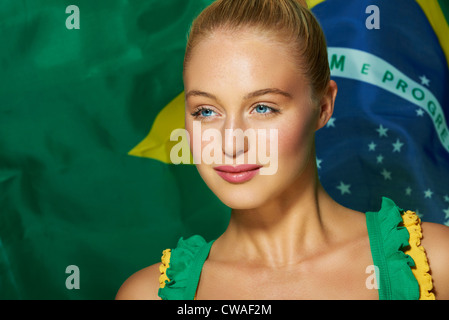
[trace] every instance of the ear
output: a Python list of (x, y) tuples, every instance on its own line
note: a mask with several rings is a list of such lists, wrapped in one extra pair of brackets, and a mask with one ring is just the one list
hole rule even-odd
[(316, 131), (320, 129), (326, 125), (333, 114), (335, 101), (338, 89), (336, 82), (334, 80), (330, 80), (326, 91), (321, 99), (319, 103), (319, 108), (320, 112), (319, 117), (317, 124)]

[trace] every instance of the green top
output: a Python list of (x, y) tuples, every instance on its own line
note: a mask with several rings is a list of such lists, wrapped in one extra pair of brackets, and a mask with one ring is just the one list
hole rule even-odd
[[(373, 261), (378, 270), (379, 300), (419, 300), (419, 285), (411, 270), (415, 265), (413, 259), (403, 251), (409, 246), (409, 234), (407, 230), (402, 224), (402, 214), (405, 212), (394, 204), (393, 200), (383, 197), (381, 209), (377, 212), (366, 212), (366, 219)], [(203, 265), (208, 256), (213, 241), (208, 242), (198, 234), (185, 240), (181, 237), (176, 248), (171, 251), (169, 267), (166, 272), (167, 276), (170, 280), (166, 283), (164, 288), (160, 288), (158, 294), (162, 300), (194, 300)]]
[(382, 200), (382, 206), (379, 212), (366, 212), (366, 219), (373, 261), (375, 266), (379, 267), (379, 300), (418, 300), (420, 296), (419, 284), (410, 268), (415, 267), (415, 263), (411, 256), (403, 252), (409, 247), (409, 232), (402, 224), (404, 211), (397, 206), (392, 200), (384, 197)]

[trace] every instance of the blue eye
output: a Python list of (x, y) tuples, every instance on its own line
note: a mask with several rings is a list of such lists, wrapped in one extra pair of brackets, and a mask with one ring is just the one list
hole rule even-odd
[(194, 118), (198, 119), (204, 118), (208, 118), (216, 114), (213, 110), (206, 108), (203, 107), (191, 114)]
[(263, 104), (259, 104), (253, 109), (257, 112), (255, 113), (266, 115), (276, 113), (280, 110), (278, 110), (273, 108), (265, 105)]
[(271, 109), (270, 107), (263, 105), (258, 105), (255, 109), (257, 113), (266, 113), (270, 111)]
[(214, 114), (212, 113), (216, 113), (215, 112), (209, 109), (202, 109), (200, 113), (202, 115), (200, 116), (206, 117), (208, 117)]

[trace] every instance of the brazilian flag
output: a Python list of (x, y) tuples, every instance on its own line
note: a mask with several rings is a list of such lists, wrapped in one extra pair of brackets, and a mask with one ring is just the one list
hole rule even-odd
[[(193, 165), (175, 165), (170, 162), (170, 150), (177, 141), (170, 141), (170, 133), (175, 129), (184, 127), (182, 64), (188, 30), (193, 18), (213, 0), (167, 0), (163, 1), (81, 0), (2, 0), (0, 4), (0, 199), (0, 299), (113, 299), (122, 282), (134, 272), (159, 261), (163, 249), (175, 246), (179, 237), (200, 234), (210, 241), (226, 230), (230, 212), (205, 185)], [(444, 222), (449, 219), (448, 158), (444, 130), (449, 115), (448, 82), (448, 4), (446, 0), (377, 0), (381, 29), (367, 29), (366, 22), (371, 13), (365, 10), (373, 1), (357, 0), (310, 0), (309, 5), (317, 16), (328, 38), (333, 77), (339, 85), (335, 119), (317, 135), (317, 158), (321, 180), (330, 194), (345, 205), (363, 211), (376, 210), (378, 205), (372, 198), (383, 193), (409, 209), (420, 209), (424, 220)], [(360, 60), (368, 79), (348, 72)], [(400, 37), (393, 37), (398, 29)]]
[(313, 11), (323, 27), (327, 39), (329, 63), (332, 77), (339, 87), (333, 116), (326, 127), (319, 131), (316, 138), (318, 171), (324, 187), (337, 202), (362, 212), (379, 210), (382, 195), (392, 199), (402, 208), (414, 211), (425, 221), (449, 225), (449, 108), (449, 0), (380, 0), (375, 2), (367, 0), (316, 0)]

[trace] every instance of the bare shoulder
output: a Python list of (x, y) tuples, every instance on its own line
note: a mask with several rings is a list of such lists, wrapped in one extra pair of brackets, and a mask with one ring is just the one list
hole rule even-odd
[(158, 295), (160, 270), (159, 269), (160, 263), (156, 263), (137, 272), (132, 275), (123, 283), (118, 292), (115, 298), (117, 300), (160, 300)]
[(422, 222), (422, 229), (423, 237), (421, 242), (426, 252), (430, 268), (431, 275), (432, 275), (436, 299), (442, 299), (446, 300), (449, 299), (449, 270), (447, 266), (449, 263), (449, 227), (439, 224), (427, 222)]

